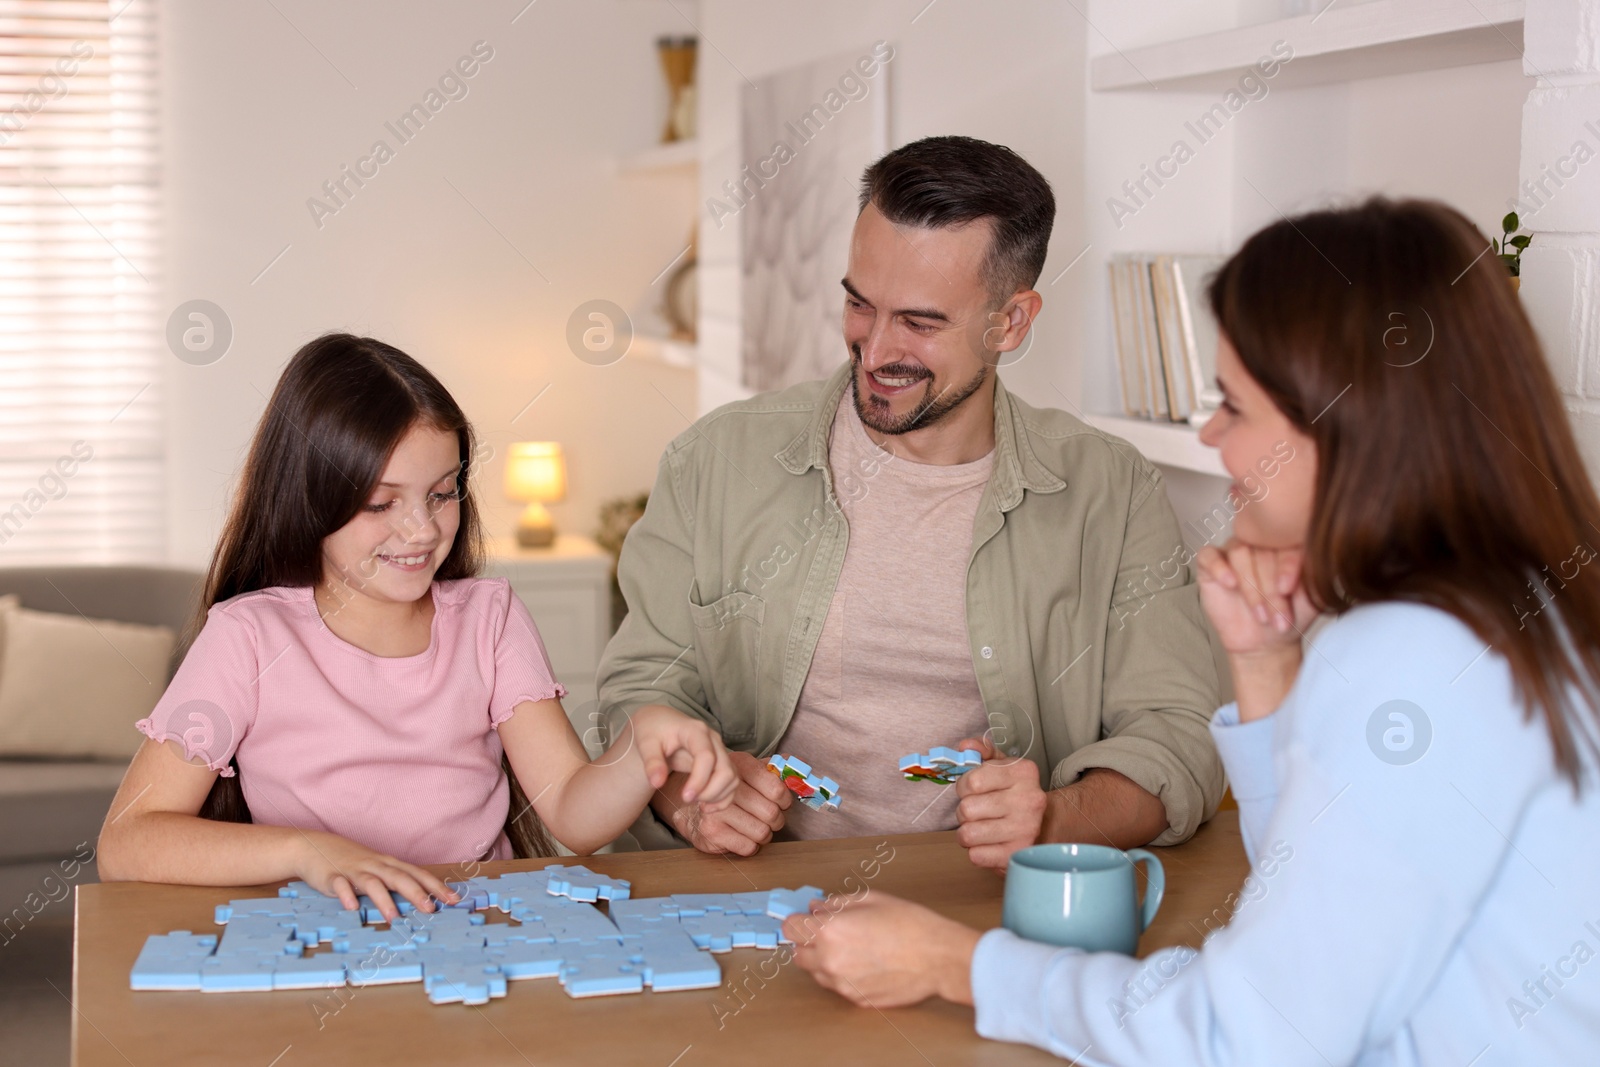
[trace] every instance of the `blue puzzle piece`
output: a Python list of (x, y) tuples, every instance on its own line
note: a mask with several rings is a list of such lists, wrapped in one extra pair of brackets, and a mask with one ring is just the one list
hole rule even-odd
[(625, 900), (630, 896), (631, 886), (627, 880), (617, 879), (592, 871), (581, 865), (567, 867), (557, 864), (545, 868), (549, 875), (547, 893), (554, 896), (564, 896), (576, 901), (593, 903), (600, 899), (613, 900)]
[(622, 933), (643, 933), (664, 926), (677, 926), (680, 914), (679, 907), (673, 898), (636, 898), (611, 902), (608, 910), (609, 918)]
[(211, 957), (219, 939), (214, 935), (196, 935), (186, 931), (175, 931), (169, 934), (149, 936), (130, 973), (130, 988), (137, 990), (200, 990), (200, 970), (203, 961)]
[(277, 961), (287, 957), (273, 956), (238, 955), (234, 956), (214, 956), (200, 962), (200, 990), (207, 992), (267, 991), (272, 990)]
[(279, 898), (242, 898), (233, 900), (223, 905), (217, 905), (214, 911), (214, 920), (219, 926), (228, 923), (236, 916), (250, 915), (289, 918), (294, 915), (292, 902)]
[(558, 977), (566, 957), (571, 951), (571, 943), (557, 944), (553, 942), (514, 942), (488, 946), (486, 953), (488, 958), (497, 965), (508, 980), (536, 978)]
[(530, 906), (551, 899), (548, 891), (549, 875), (545, 870), (525, 872), (510, 872), (492, 880), (496, 884), (494, 906), (509, 914), (517, 905)]
[(341, 987), (346, 984), (346, 965), (343, 957), (333, 953), (323, 953), (317, 955), (294, 958), (286, 957), (274, 961), (272, 989), (279, 990)]
[(696, 946), (718, 954), (735, 948), (752, 948), (775, 949), (781, 940), (780, 921), (767, 915), (753, 916), (710, 913), (703, 916), (683, 918), (680, 928), (691, 937)]
[(558, 898), (548, 898), (535, 909), (519, 907), (512, 910), (512, 917), (522, 924), (535, 924), (538, 931), (559, 941), (579, 941), (616, 940), (620, 935), (617, 927), (595, 907), (585, 904), (577, 904)]
[(767, 897), (765, 914), (777, 919), (782, 920), (793, 914), (803, 914), (809, 912), (811, 901), (825, 899), (823, 890), (808, 885), (794, 890), (781, 888), (771, 890)]
[(486, 945), (492, 948), (514, 942), (547, 944), (556, 942), (556, 937), (542, 922), (535, 920), (529, 920), (518, 923), (499, 923), (489, 924), (483, 927)]
[(637, 943), (627, 945), (634, 950), (633, 962), (640, 969), (643, 980), (655, 993), (716, 987), (721, 984), (721, 967), (711, 956), (700, 950), (683, 930), (669, 928), (643, 935)]
[(431, 1002), (436, 1004), (461, 1003), (472, 1005), (486, 1004), (491, 998), (506, 996), (506, 978), (497, 964), (480, 949), (476, 950), (435, 949), (425, 946), (417, 951), (421, 957), (424, 988)]
[(260, 957), (298, 956), (302, 954), (303, 943), (288, 936), (289, 931), (284, 929), (278, 937), (253, 937), (240, 935), (226, 934), (221, 938), (215, 955), (221, 957)]
[(422, 956), (415, 948), (394, 949), (379, 946), (363, 957), (358, 958), (352, 955), (345, 965), (348, 984), (355, 987), (421, 981), (423, 977)]
[(357, 930), (343, 932), (327, 940), (331, 951), (342, 954), (359, 955), (368, 954), (380, 948), (395, 950), (414, 947), (418, 944), (408, 928), (380, 930), (369, 927), (363, 927)]
[(644, 985), (642, 969), (621, 944), (586, 946), (574, 944), (566, 946), (569, 950), (558, 977), (568, 995), (577, 998), (600, 995), (610, 995), (642, 992)]

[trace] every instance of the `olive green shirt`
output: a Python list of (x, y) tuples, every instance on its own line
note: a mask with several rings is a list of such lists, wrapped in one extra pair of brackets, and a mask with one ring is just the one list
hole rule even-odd
[[(1058, 789), (1096, 766), (1118, 771), (1163, 801), (1169, 824), (1155, 845), (1184, 841), (1215, 811), (1224, 789), (1224, 774), (1207, 728), (1219, 694), (1215, 666), (1186, 549), (1159, 473), (1135, 448), (1059, 410), (1034, 408), (1009, 394), (997, 378), (994, 395), (995, 463), (976, 515), (966, 582), (966, 621), (972, 660), (997, 749), (1036, 762), (1042, 786)], [(664, 703), (718, 727), (728, 746), (764, 758), (772, 753), (790, 723), (842, 567), (849, 532), (837, 494), (869, 491), (871, 471), (835, 484), (828, 462), (829, 432), (852, 369), (848, 362), (827, 380), (809, 382), (717, 408), (668, 445), (644, 514), (625, 537), (617, 574), (629, 611), (604, 652), (598, 674), (600, 709), (613, 725), (642, 704)], [(683, 843), (646, 811), (632, 833), (646, 848)], [(848, 804), (850, 783), (841, 781), (841, 803)]]

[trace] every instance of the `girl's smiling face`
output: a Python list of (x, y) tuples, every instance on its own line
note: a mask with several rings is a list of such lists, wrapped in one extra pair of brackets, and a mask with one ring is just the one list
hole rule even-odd
[(1218, 335), (1217, 380), (1225, 401), (1200, 431), (1201, 443), (1218, 449), (1223, 464), (1234, 481), (1229, 490), (1235, 512), (1232, 534), (1242, 542), (1264, 548), (1290, 548), (1305, 544), (1315, 495), (1317, 460), (1315, 441), (1292, 423), (1246, 369), (1226, 335)]
[(393, 451), (379, 481), (356, 516), (322, 541), (323, 581), (329, 585), (343, 584), (359, 595), (390, 602), (414, 602), (427, 594), (434, 574), (449, 554), (460, 523), (460, 447), (456, 433), (418, 424), (411, 427)]

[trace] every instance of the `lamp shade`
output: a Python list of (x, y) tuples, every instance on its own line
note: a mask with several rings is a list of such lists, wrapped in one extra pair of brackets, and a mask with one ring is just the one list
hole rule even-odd
[(508, 499), (533, 503), (554, 503), (564, 499), (566, 488), (566, 477), (563, 450), (558, 442), (517, 442), (510, 446), (505, 473), (505, 492)]

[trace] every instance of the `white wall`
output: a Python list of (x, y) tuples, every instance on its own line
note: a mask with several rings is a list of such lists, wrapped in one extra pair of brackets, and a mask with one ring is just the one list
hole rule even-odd
[[(200, 297), (224, 308), (236, 331), (231, 351), (210, 367), (171, 361), (168, 372), (170, 546), (174, 561), (204, 563), (219, 528), (230, 482), (284, 362), (304, 341), (334, 328), (375, 335), (411, 353), (442, 378), (498, 454), (478, 483), (491, 533), (510, 532), (518, 509), (500, 492), (504, 446), (513, 440), (553, 439), (567, 446), (569, 501), (552, 507), (558, 525), (577, 533), (592, 531), (601, 499), (649, 487), (661, 449), (694, 412), (693, 375), (630, 358), (610, 367), (594, 367), (576, 359), (564, 341), (568, 316), (582, 301), (605, 297), (645, 318), (662, 296), (652, 281), (684, 247), (695, 211), (693, 175), (618, 176), (617, 157), (655, 143), (665, 111), (665, 93), (653, 42), (658, 33), (689, 34), (692, 3), (651, 0), (539, 0), (516, 19), (521, 2), (444, 5), (414, 0), (277, 0), (272, 4), (166, 0), (162, 34), (168, 307)], [(489, 43), (495, 55), (410, 143), (401, 146), (383, 127), (424, 94), (478, 39)], [(319, 230), (305, 202), (382, 136), (396, 155)], [(513, 424), (513, 417), (548, 384), (550, 390)]]
[(1070, 5), (1047, 0), (827, 0), (749, 3), (744, 0), (702, 0), (700, 27), (711, 47), (701, 48), (701, 346), (700, 411), (746, 394), (739, 384), (739, 215), (712, 225), (703, 202), (754, 160), (739, 157), (737, 99), (745, 79), (859, 48), (864, 54), (875, 40), (887, 40), (896, 50), (888, 67), (891, 147), (938, 133), (969, 135), (1012, 147), (1047, 177), (1058, 203), (1049, 255), (1038, 287), (1046, 299), (1028, 355), (1002, 372), (1008, 387), (1035, 404), (1058, 406), (1076, 400), (1082, 355), (1083, 262), (1051, 283), (1083, 248), (1083, 97), (1086, 26)]
[[(1544, 182), (1545, 197), (1528, 221), (1536, 237), (1523, 257), (1522, 299), (1550, 357), (1592, 479), (1600, 469), (1600, 162), (1595, 161), (1600, 152), (1600, 0), (1530, 0), (1527, 8), (1525, 69), (1538, 79), (1525, 104), (1520, 177), (1527, 182)], [(1561, 184), (1556, 188), (1547, 177), (1554, 172)]]
[[(1222, 96), (1216, 91), (1088, 91), (1085, 195), (1088, 238), (1092, 244), (1084, 328), (1083, 405), (1091, 411), (1114, 412), (1121, 406), (1109, 331), (1104, 266), (1109, 254), (1122, 251), (1231, 252), (1256, 229), (1287, 214), (1373, 193), (1440, 198), (1461, 209), (1487, 233), (1495, 235), (1516, 186), (1522, 106), (1533, 83), (1514, 60), (1458, 68), (1292, 89), (1269, 86), (1267, 96), (1250, 102), (1134, 215), (1116, 224), (1105, 202), (1181, 138), (1196, 140), (1183, 127)], [(1092, 0), (1088, 49), (1093, 56), (1269, 19), (1274, 0), (1210, 0), (1181, 6), (1156, 0)], [(1205, 514), (1224, 496), (1226, 480), (1169, 469), (1166, 478), (1181, 523)]]

